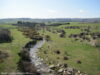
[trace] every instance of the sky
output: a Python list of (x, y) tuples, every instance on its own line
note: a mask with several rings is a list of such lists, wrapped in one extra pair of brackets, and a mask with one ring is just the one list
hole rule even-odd
[(0, 18), (100, 18), (100, 0), (0, 0)]

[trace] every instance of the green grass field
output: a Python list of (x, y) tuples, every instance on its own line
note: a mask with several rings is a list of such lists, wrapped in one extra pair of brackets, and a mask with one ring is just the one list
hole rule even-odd
[(11, 34), (13, 38), (13, 41), (10, 43), (1, 43), (0, 46), (0, 51), (1, 51), (5, 52), (9, 54), (9, 57), (6, 59), (5, 59), (3, 63), (0, 63), (0, 72), (9, 72), (7, 73), (14, 72), (18, 72), (17, 67), (17, 63), (19, 60), (18, 52), (20, 52), (20, 51), (25, 44), (29, 41), (30, 41), (30, 39), (25, 37), (22, 33), (23, 32), (18, 31), (15, 26), (9, 25), (0, 25), (0, 29), (1, 27), (6, 28), (10, 28)]
[[(76, 34), (81, 32), (81, 30), (79, 29), (65, 29), (66, 26), (91, 26), (92, 28), (92, 32), (100, 32), (100, 23), (84, 23), (84, 24), (76, 22), (71, 22), (71, 24), (70, 25), (66, 25), (56, 26), (57, 27), (52, 26), (50, 27), (53, 31), (57, 29), (64, 29), (66, 32), (66, 37), (64, 38), (59, 37), (59, 34), (57, 33), (53, 33), (45, 30), (44, 32), (44, 30), (40, 30), (39, 32), (42, 36), (42, 34), (47, 35), (49, 35), (50, 36), (52, 41), (46, 42), (45, 43), (38, 53), (39, 56), (44, 59), (45, 62), (50, 65), (51, 62), (51, 64), (55, 64), (62, 63), (60, 64), (66, 63), (71, 67), (75, 68), (79, 70), (88, 74), (89, 75), (99, 75), (100, 73), (100, 48), (95, 48), (97, 47), (92, 46), (85, 41), (84, 42), (76, 41), (72, 38), (67, 37), (71, 34)], [(0, 25), (0, 28), (9, 28), (11, 32), (11, 34), (13, 37), (13, 41), (10, 43), (0, 43), (0, 51), (1, 51), (5, 52), (9, 54), (9, 57), (6, 59), (5, 59), (3, 63), (0, 63), (0, 72), (18, 72), (17, 67), (17, 63), (19, 60), (18, 52), (20, 52), (20, 51), (25, 44), (29, 41), (30, 41), (30, 39), (25, 37), (22, 33), (23, 32), (18, 31), (16, 26), (8, 25)], [(56, 54), (55, 51), (58, 50), (61, 52), (60, 54)], [(83, 63), (80, 64), (77, 64), (77, 60), (79, 60)], [(66, 60), (62, 59), (66, 56), (70, 59)], [(44, 54), (45, 51), (48, 54)], [(97, 28), (97, 29), (94, 28), (98, 27)]]
[[(67, 25), (64, 25), (56, 27), (51, 27), (52, 30), (53, 28), (53, 30), (58, 28), (60, 29), (64, 29), (66, 32), (66, 36), (65, 38), (61, 38), (60, 39), (59, 34), (57, 34), (47, 31), (43, 32), (41, 29), (40, 34), (49, 35), (51, 37), (52, 41), (50, 42), (46, 42), (39, 52), (38, 53), (39, 56), (45, 60), (47, 64), (51, 63), (55, 64), (60, 63), (66, 63), (70, 66), (79, 70), (88, 74), (89, 75), (99, 75), (100, 73), (100, 48), (97, 48), (90, 45), (85, 42), (75, 41), (71, 38), (68, 38), (68, 34), (69, 35), (73, 33), (79, 33), (81, 32), (80, 29), (65, 29), (63, 28)], [(100, 29), (100, 23), (88, 24), (90, 23), (85, 24), (77, 23), (72, 23), (68, 26), (92, 26), (94, 28), (96, 25), (98, 28), (97, 30), (93, 29), (93, 32), (100, 32), (99, 27)], [(53, 51), (55, 51), (58, 50), (62, 53), (61, 54), (57, 54)], [(63, 60), (63, 57), (66, 56), (70, 58), (67, 60)], [(83, 63), (81, 64), (77, 64), (76, 61), (79, 60)], [(48, 54), (44, 54), (45, 50), (47, 53)]]

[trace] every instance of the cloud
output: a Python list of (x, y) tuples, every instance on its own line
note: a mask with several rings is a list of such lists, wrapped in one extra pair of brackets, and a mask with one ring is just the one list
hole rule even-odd
[(81, 9), (80, 8), (79, 13), (84, 14), (82, 13), (87, 13), (87, 11)]
[(48, 10), (49, 13), (54, 14), (58, 12), (55, 10)]

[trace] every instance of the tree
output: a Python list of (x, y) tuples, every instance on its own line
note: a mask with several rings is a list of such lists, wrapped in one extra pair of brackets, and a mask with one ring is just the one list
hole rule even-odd
[(22, 21), (18, 21), (17, 24), (23, 24)]

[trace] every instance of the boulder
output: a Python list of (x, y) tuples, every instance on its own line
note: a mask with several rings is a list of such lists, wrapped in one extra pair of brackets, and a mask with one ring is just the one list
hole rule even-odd
[(72, 73), (74, 70), (74, 69), (69, 67), (68, 66), (67, 71)]
[(58, 73), (63, 73), (64, 69), (62, 68), (61, 67), (58, 71)]
[(50, 65), (49, 67), (50, 69), (55, 70), (56, 68), (56, 66), (54, 65)]

